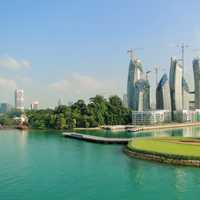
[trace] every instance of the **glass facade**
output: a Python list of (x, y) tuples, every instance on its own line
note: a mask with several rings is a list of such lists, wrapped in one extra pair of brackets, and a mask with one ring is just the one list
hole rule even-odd
[(135, 101), (136, 105), (135, 110), (140, 111), (145, 111), (150, 109), (150, 86), (148, 81), (146, 80), (138, 80), (135, 85)]
[(188, 84), (184, 78), (182, 80), (183, 96), (183, 110), (189, 110), (190, 108), (190, 93)]
[(150, 89), (148, 81), (144, 80), (144, 77), (142, 65), (139, 59), (131, 59), (129, 65), (128, 79), (127, 86), (127, 95), (128, 107), (136, 111), (139, 110), (148, 110), (150, 106)]
[(200, 58), (197, 58), (193, 60), (193, 65), (194, 81), (195, 97), (195, 107), (196, 109), (200, 109)]
[(180, 110), (184, 109), (183, 108), (183, 96), (182, 91), (183, 93), (182, 87), (182, 83), (183, 71), (181, 66), (176, 59), (171, 58), (170, 74), (169, 78), (170, 82), (170, 86), (171, 102), (171, 106), (173, 111)]
[(171, 99), (170, 95), (169, 82), (167, 76), (167, 74), (164, 74), (161, 79), (157, 87), (156, 92), (156, 109), (161, 110), (171, 110)]

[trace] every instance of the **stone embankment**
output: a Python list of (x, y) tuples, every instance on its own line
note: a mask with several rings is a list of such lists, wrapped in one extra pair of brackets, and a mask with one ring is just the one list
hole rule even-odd
[(146, 160), (154, 161), (162, 163), (177, 165), (187, 166), (200, 167), (200, 157), (183, 156), (179, 155), (172, 155), (168, 154), (154, 153), (137, 150), (132, 149), (130, 150), (127, 146), (125, 149), (124, 147), (124, 152), (128, 155), (135, 158)]

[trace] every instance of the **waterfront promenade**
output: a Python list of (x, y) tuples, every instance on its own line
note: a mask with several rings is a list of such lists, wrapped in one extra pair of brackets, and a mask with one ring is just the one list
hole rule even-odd
[(92, 128), (76, 128), (74, 129), (78, 131), (81, 130), (88, 130), (92, 131), (99, 130), (105, 129), (103, 130), (118, 131), (122, 131), (131, 130), (133, 129), (138, 131), (136, 132), (145, 131), (150, 131), (164, 129), (174, 129), (179, 128), (200, 126), (200, 122), (190, 122), (180, 123), (172, 122), (170, 123), (161, 124), (151, 125), (108, 125)]
[(177, 123), (173, 122), (171, 123), (164, 124), (154, 125), (139, 126), (135, 126), (141, 131), (148, 131), (146, 130), (150, 131), (153, 130), (168, 129), (183, 128), (185, 127), (200, 126), (200, 122), (193, 122)]

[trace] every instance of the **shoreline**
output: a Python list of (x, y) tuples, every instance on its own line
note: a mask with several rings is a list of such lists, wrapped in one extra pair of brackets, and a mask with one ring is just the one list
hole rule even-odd
[[(47, 130), (64, 131), (97, 131), (102, 130), (116, 132), (118, 131), (125, 132), (132, 128), (136, 128), (137, 130), (136, 132), (150, 131), (155, 130), (170, 129), (174, 129), (179, 128), (200, 126), (200, 122), (195, 122), (177, 123), (174, 122), (165, 124), (149, 125), (145, 125), (147, 126), (141, 125), (108, 125), (96, 127), (86, 128), (74, 128), (73, 130), (69, 130), (63, 129), (64, 130), (54, 129), (44, 129), (28, 128), (28, 130), (44, 130), (49, 131)], [(14, 129), (18, 129), (16, 127), (10, 126), (12, 127), (6, 126), (8, 127), (1, 127), (0, 130)]]
[(155, 125), (141, 126), (137, 126), (135, 127), (142, 130), (138, 130), (141, 131), (149, 131), (153, 130), (168, 129), (182, 128), (187, 127), (191, 127), (200, 126), (200, 122), (188, 122), (184, 123), (171, 123), (165, 124)]
[(100, 127), (92, 127), (90, 128), (75, 128), (72, 130), (77, 131), (83, 131), (81, 130), (85, 131), (83, 130), (89, 130), (87, 131), (91, 130), (89, 131), (93, 130), (91, 131), (96, 130), (104, 130)]
[(200, 168), (200, 158), (196, 159), (195, 158), (191, 158), (191, 156), (178, 156), (170, 154), (154, 153), (154, 154), (150, 152), (146, 151), (141, 151), (134, 149), (130, 149), (127, 147), (126, 146), (123, 150), (124, 153), (129, 156), (134, 158), (144, 160), (151, 161), (159, 163), (162, 163), (170, 165), (188, 166), (192, 167), (196, 167)]
[[(177, 123), (174, 122), (165, 124), (147, 125), (118, 125), (104, 126), (100, 127), (100, 129), (114, 131), (127, 131), (132, 128), (134, 128), (138, 130), (134, 132), (137, 132), (148, 131), (164, 129), (174, 129), (178, 128), (191, 127), (200, 126), (200, 122), (193, 122)], [(87, 130), (87, 128), (85, 129), (81, 129), (83, 130)]]

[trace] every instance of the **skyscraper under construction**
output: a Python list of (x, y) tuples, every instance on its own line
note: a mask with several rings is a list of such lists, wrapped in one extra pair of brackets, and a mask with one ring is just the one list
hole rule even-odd
[(136, 87), (135, 83), (142, 78), (143, 71), (141, 62), (139, 61), (141, 60), (131, 58), (130, 60), (129, 67), (128, 77), (127, 88), (127, 93), (128, 107), (134, 110), (137, 110), (136, 95)]
[(139, 80), (135, 83), (135, 110), (140, 111), (146, 111), (150, 109), (150, 86), (148, 80), (141, 79)]
[(179, 60), (175, 59), (171, 58), (170, 74), (169, 79), (170, 85), (171, 103), (172, 111), (181, 110), (183, 109), (183, 91), (182, 87), (183, 71), (182, 67), (178, 61)]
[(156, 108), (159, 110), (167, 110), (171, 111), (171, 100), (170, 93), (169, 82), (167, 76), (167, 74), (164, 74), (161, 79), (156, 89)]
[(200, 109), (200, 58), (196, 58), (193, 61), (193, 65), (194, 79), (194, 83), (195, 99), (195, 107), (196, 109)]
[(190, 95), (189, 86), (185, 78), (183, 76), (182, 81), (182, 86), (183, 92), (182, 90), (183, 94), (182, 93), (183, 97), (183, 110), (189, 110), (190, 108), (190, 102), (189, 104), (190, 100)]

